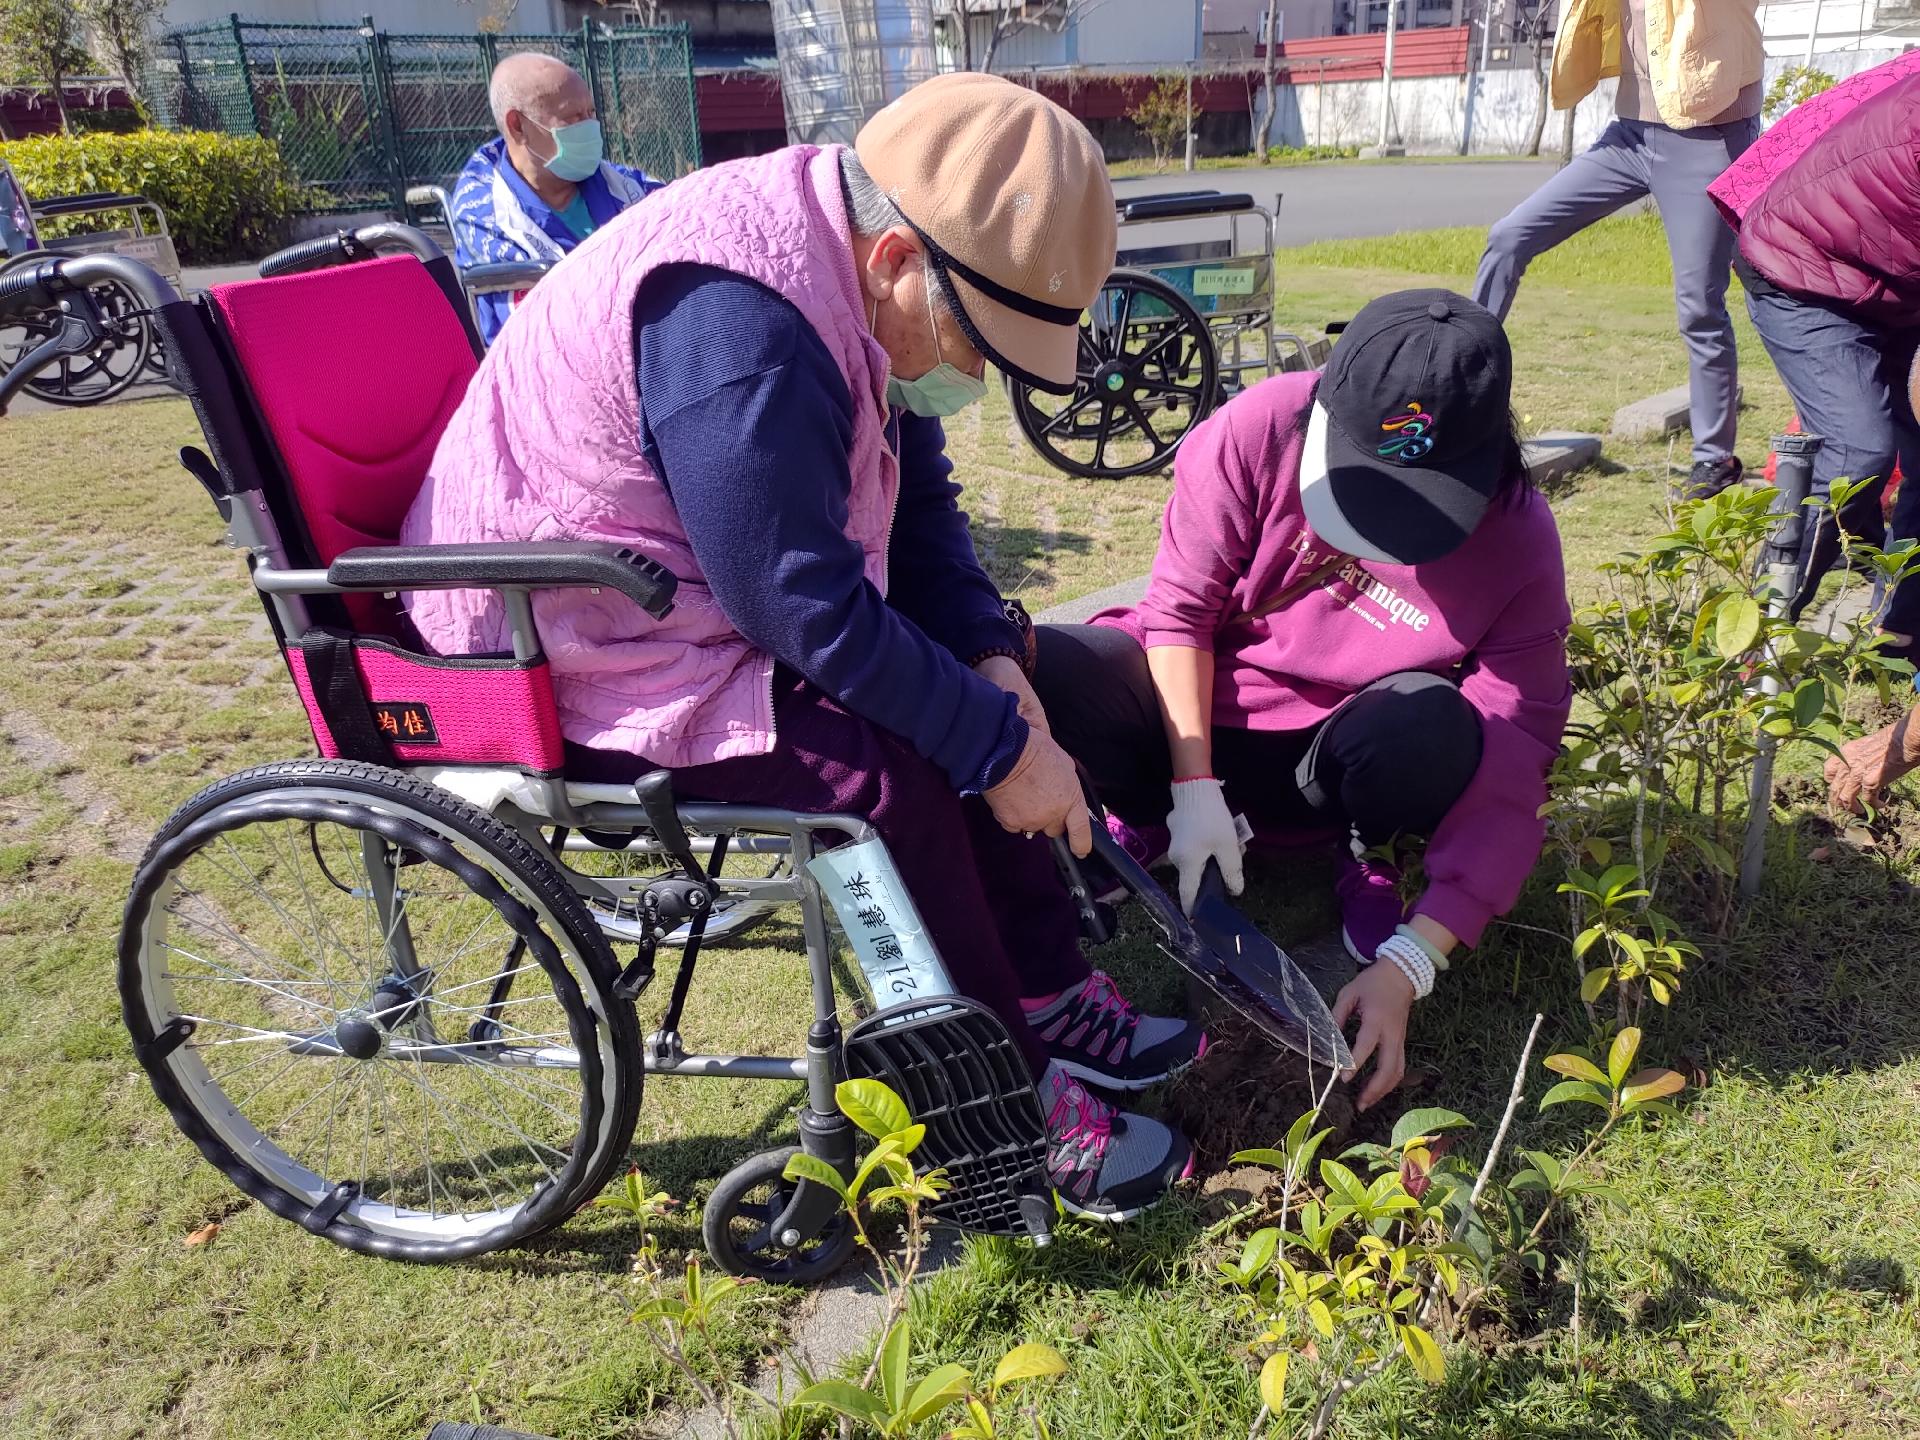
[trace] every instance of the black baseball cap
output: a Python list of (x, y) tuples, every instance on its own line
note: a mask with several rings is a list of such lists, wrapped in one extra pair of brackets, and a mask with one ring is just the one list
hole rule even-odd
[(1306, 519), (1318, 537), (1356, 558), (1411, 566), (1438, 559), (1462, 545), (1478, 525), (1498, 488), (1507, 461), (1511, 398), (1511, 351), (1501, 323), (1490, 312), (1463, 296), (1437, 288), (1390, 293), (1363, 307), (1339, 337), (1315, 393), (1299, 480)]

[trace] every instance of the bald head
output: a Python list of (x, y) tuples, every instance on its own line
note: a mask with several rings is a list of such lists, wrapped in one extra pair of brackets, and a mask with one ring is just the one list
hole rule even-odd
[(551, 56), (536, 52), (522, 52), (502, 60), (492, 74), (489, 90), (490, 109), (497, 128), (511, 139), (509, 117), (518, 113), (549, 129), (593, 115), (592, 95), (584, 78), (570, 66)]

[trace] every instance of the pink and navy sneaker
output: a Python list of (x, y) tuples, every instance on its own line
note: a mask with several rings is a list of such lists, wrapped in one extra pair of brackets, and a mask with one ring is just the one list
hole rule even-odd
[[(1405, 904), (1399, 893), (1401, 875), (1396, 867), (1377, 857), (1356, 853), (1338, 860), (1334, 887), (1342, 925), (1342, 939), (1348, 953), (1361, 965), (1372, 964), (1380, 947), (1405, 920)], [(1352, 849), (1360, 851), (1357, 839)]]
[(1191, 1145), (1179, 1132), (1155, 1120), (1115, 1108), (1092, 1095), (1057, 1063), (1050, 1064), (1038, 1087), (1043, 1107), (1047, 1110), (1048, 1176), (1064, 1209), (1085, 1219), (1113, 1223), (1129, 1220), (1160, 1201), (1174, 1184), (1188, 1177), (1195, 1161)]
[(1187, 1020), (1141, 1014), (1127, 1001), (1104, 971), (1094, 971), (1079, 988), (1066, 990), (1025, 1014), (1053, 1063), (1077, 1079), (1093, 1085), (1120, 1090), (1141, 1090), (1184, 1070), (1206, 1052), (1207, 1040), (1203, 1028)]

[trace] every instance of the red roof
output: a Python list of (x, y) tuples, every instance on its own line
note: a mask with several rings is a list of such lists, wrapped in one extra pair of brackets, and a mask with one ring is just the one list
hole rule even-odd
[[(1364, 80), (1380, 78), (1385, 44), (1385, 35), (1321, 37), (1281, 43), (1280, 54), (1297, 83), (1309, 83), (1323, 71), (1329, 80)], [(1470, 26), (1403, 29), (1395, 36), (1394, 73), (1396, 78), (1460, 75), (1466, 73), (1470, 46)]]

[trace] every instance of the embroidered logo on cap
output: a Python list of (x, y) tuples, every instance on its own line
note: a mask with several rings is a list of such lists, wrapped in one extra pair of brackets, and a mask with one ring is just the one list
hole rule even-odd
[(1389, 437), (1378, 446), (1376, 453), (1384, 459), (1403, 464), (1411, 463), (1430, 453), (1434, 443), (1435, 418), (1418, 401), (1408, 402), (1403, 411), (1394, 412), (1381, 422), (1380, 428)]

